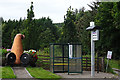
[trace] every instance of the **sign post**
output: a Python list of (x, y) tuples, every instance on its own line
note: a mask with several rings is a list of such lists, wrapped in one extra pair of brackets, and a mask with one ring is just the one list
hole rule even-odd
[(109, 59), (111, 59), (112, 55), (112, 51), (108, 51), (107, 55), (108, 61), (107, 59), (106, 71), (107, 72), (108, 65), (109, 63)]
[(99, 40), (99, 30), (94, 30), (96, 31), (92, 31), (92, 35), (93, 39), (91, 40), (95, 41)]
[(101, 27), (95, 26), (94, 22), (90, 22), (90, 27), (86, 28), (86, 30), (90, 30), (91, 32), (91, 76), (94, 77), (95, 73), (95, 42), (93, 42), (99, 40), (99, 30), (97, 30)]
[[(94, 54), (95, 56), (94, 52), (95, 53), (94, 40), (93, 42), (94, 38), (93, 35), (94, 31), (91, 31), (91, 76), (93, 77), (95, 74), (94, 70), (95, 72), (95, 59)], [(94, 25), (95, 27), (94, 22), (90, 22), (90, 26), (94, 27)]]
[(94, 52), (95, 54), (95, 47), (94, 46), (95, 44), (93, 40), (93, 34), (92, 36), (93, 31), (91, 31), (91, 74), (92, 78), (95, 74), (94, 72), (95, 70), (95, 59), (94, 54), (95, 56)]
[(69, 45), (69, 58), (73, 58), (72, 57), (73, 52), (72, 45)]

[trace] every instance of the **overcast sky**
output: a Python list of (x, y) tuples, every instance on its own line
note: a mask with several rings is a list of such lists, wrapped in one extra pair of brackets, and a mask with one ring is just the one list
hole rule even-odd
[(22, 20), (23, 19), (27, 17), (27, 9), (30, 7), (31, 1), (33, 1), (34, 9), (35, 18), (37, 19), (43, 17), (47, 17), (49, 16), (51, 20), (55, 23), (63, 22), (64, 20), (64, 15), (65, 15), (67, 10), (69, 7), (70, 6), (75, 9), (75, 8), (79, 9), (83, 7), (85, 7), (86, 10), (89, 10), (90, 9), (88, 5), (86, 4), (90, 4), (94, 1), (96, 0), (1, 0), (0, 1), (0, 17), (3, 17), (4, 20), (12, 19), (11, 20), (15, 19), (19, 20), (21, 16)]

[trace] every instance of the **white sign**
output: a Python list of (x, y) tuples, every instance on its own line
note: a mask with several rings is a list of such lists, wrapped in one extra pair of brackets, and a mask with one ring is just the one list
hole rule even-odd
[(92, 31), (92, 37), (93, 41), (95, 41), (99, 40), (99, 30), (94, 30), (96, 31)]
[(108, 51), (107, 56), (108, 59), (111, 59), (112, 55), (112, 51)]
[(69, 46), (69, 58), (72, 58), (73, 50), (72, 46), (73, 47), (74, 46), (70, 45)]
[(95, 26), (95, 23), (94, 22), (90, 22), (90, 26), (93, 27)]

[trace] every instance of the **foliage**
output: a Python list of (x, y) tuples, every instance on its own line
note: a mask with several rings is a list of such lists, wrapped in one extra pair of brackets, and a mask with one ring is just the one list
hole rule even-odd
[(63, 31), (63, 35), (61, 36), (63, 36), (62, 40), (63, 38), (62, 42), (65, 43), (73, 43), (77, 42), (76, 32), (75, 23), (74, 24), (76, 16), (72, 8), (70, 7), (72, 6), (70, 6), (67, 11), (67, 13), (64, 17), (64, 22)]
[(39, 68), (36, 67), (32, 68), (33, 67), (28, 67), (26, 68), (29, 72), (34, 78), (45, 79), (53, 79), (51, 80), (56, 79), (60, 79), (61, 77), (55, 74), (45, 70), (44, 69), (40, 67), (41, 68), (37, 67)]
[(36, 61), (37, 63), (38, 57), (36, 51), (37, 50), (32, 50), (32, 49), (28, 51), (24, 51), (23, 53), (28, 53), (30, 56), (30, 63), (29, 61), (30, 66), (35, 67), (36, 65)]
[(106, 51), (110, 50), (114, 53), (113, 56), (114, 59), (119, 59), (120, 53), (119, 55), (120, 51), (120, 48), (119, 50), (120, 44), (120, 40), (118, 38), (120, 34), (120, 25), (119, 25), (120, 23), (118, 19), (119, 18), (120, 18), (119, 14), (120, 15), (119, 7), (120, 9), (119, 2), (117, 3), (113, 3), (107, 2), (109, 3), (101, 3), (98, 9), (98, 12), (96, 16), (96, 24), (102, 27), (102, 30), (100, 32), (101, 36), (100, 34), (100, 39), (98, 44), (97, 42), (97, 51), (98, 49), (100, 53), (101, 52), (102, 55), (106, 55), (107, 54), (103, 52), (108, 52)]
[(0, 49), (2, 46), (2, 25), (3, 19), (4, 18), (0, 17)]
[(0, 55), (4, 56), (12, 50), (10, 49), (0, 49), (0, 53), (2, 53)]
[[(10, 20), (10, 19), (7, 21), (2, 20), (2, 47), (9, 48), (11, 48), (14, 38), (17, 33), (21, 33), (25, 35), (25, 39), (23, 41), (23, 48), (26, 50), (32, 49), (39, 50), (44, 50), (44, 49), (49, 47), (49, 43), (82, 43), (83, 53), (86, 54), (90, 54), (90, 31), (86, 31), (86, 28), (89, 27), (89, 23), (92, 21), (96, 22), (95, 23), (95, 25), (99, 26), (103, 29), (100, 30), (100, 40), (95, 42), (96, 46), (95, 52), (99, 54), (99, 56), (105, 56), (107, 51), (109, 50), (113, 51), (113, 58), (115, 59), (119, 59), (120, 53), (119, 45), (120, 47), (120, 40), (118, 39), (120, 34), (120, 2), (105, 2), (107, 3), (102, 2), (98, 3), (99, 2), (93, 2), (92, 4), (88, 5), (91, 9), (86, 11), (84, 7), (78, 10), (79, 9), (74, 9), (70, 6), (66, 12), (65, 16), (64, 17), (64, 22), (62, 23), (55, 23), (53, 24), (51, 19), (48, 17), (43, 17), (39, 19), (35, 19), (33, 2), (31, 2), (31, 6), (30, 7), (27, 11), (27, 19), (14, 20)], [(45, 50), (45, 52), (46, 54), (48, 50)]]
[(94, 2), (90, 5), (89, 5), (92, 10), (86, 11), (85, 11), (84, 7), (80, 9), (78, 13), (77, 12), (76, 21), (77, 35), (77, 36), (79, 40), (82, 44), (83, 52), (85, 54), (90, 54), (90, 44), (91, 46), (90, 41), (90, 31), (86, 31), (86, 28), (89, 27), (91, 21), (94, 21), (95, 16), (97, 13), (98, 3), (96, 2)]
[(57, 41), (59, 38), (59, 34), (57, 33), (58, 31), (57, 26), (55, 26), (52, 22), (52, 21), (49, 17), (47, 18), (43, 17), (39, 19), (34, 19), (34, 15), (35, 17), (33, 10), (33, 2), (31, 2), (30, 10), (29, 8), (27, 11), (27, 19), (23, 19), (22, 21), (21, 17), (19, 21), (17, 20), (15, 20), (11, 21), (13, 20), (3, 21), (2, 24), (2, 44), (3, 42), (2, 46), (6, 48), (11, 48), (14, 38), (16, 34), (21, 33), (25, 35), (25, 39), (23, 41), (23, 47), (25, 50), (34, 49), (38, 50), (40, 49), (44, 49), (44, 47), (49, 47), (49, 43), (53, 43), (57, 42)]
[(13, 20), (14, 21), (8, 20), (8, 22), (6, 22), (6, 21), (2, 23), (2, 47), (11, 48), (12, 43), (11, 34), (13, 30), (14, 29), (18, 30), (17, 29), (18, 26), (16, 25), (18, 24), (17, 21)]
[(49, 48), (44, 48), (44, 52), (42, 53), (46, 54), (49, 54)]
[(23, 53), (27, 53), (31, 55), (32, 58), (34, 58), (38, 59), (37, 55), (36, 50), (32, 50), (32, 49), (28, 51), (24, 51)]

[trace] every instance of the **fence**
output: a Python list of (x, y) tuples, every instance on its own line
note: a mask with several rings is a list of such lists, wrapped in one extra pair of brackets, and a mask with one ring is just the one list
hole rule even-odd
[[(95, 58), (95, 69), (98, 73), (100, 71), (104, 72), (105, 71), (104, 66), (104, 62), (105, 64), (104, 59), (103, 57), (98, 57), (100, 58)], [(91, 58), (89, 57), (83, 57), (83, 64), (82, 62), (83, 66), (83, 70), (86, 71), (90, 71), (91, 69)]]
[(50, 69), (50, 56), (46, 55), (38, 55), (38, 59), (36, 65), (37, 67), (41, 67), (48, 70)]
[[(36, 64), (38, 67), (43, 67), (45, 69), (50, 70), (50, 56), (46, 55), (37, 55), (41, 57), (38, 58), (38, 60)], [(98, 57), (100, 58), (95, 58), (95, 70), (99, 72), (100, 71), (104, 72), (105, 71), (105, 67), (103, 66), (105, 65), (104, 62), (105, 64), (104, 59), (103, 57)], [(89, 57), (82, 57), (82, 63), (83, 71), (90, 71), (91, 69), (91, 58)]]

